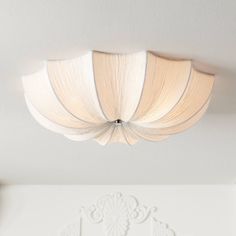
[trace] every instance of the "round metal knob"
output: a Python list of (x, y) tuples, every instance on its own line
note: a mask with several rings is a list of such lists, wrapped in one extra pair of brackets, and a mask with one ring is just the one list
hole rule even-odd
[(113, 122), (118, 125), (119, 125), (123, 123), (124, 122), (120, 119), (118, 119)]

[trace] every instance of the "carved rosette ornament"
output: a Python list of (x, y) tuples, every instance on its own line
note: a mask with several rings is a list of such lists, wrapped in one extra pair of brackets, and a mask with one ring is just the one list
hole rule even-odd
[(131, 196), (124, 196), (120, 193), (116, 193), (114, 194), (106, 195), (97, 201), (97, 204), (87, 209), (85, 209), (85, 213), (92, 223), (98, 223), (102, 222), (106, 236), (123, 236), (127, 235), (130, 224), (135, 223), (140, 223), (144, 221), (150, 213), (150, 209), (144, 206), (140, 206), (135, 198)]
[[(149, 219), (151, 224), (152, 230), (152, 236), (175, 236), (174, 231), (169, 228), (167, 224), (161, 222), (156, 219), (155, 214), (157, 208), (155, 207), (150, 208), (144, 205), (140, 205), (136, 198), (132, 196), (124, 196), (120, 193), (115, 193), (113, 194), (109, 194), (102, 197), (97, 201), (97, 203), (87, 208), (83, 207), (80, 212), (82, 217), (86, 217), (91, 223), (96, 224), (102, 224), (105, 236), (127, 236), (130, 227), (134, 224), (139, 224), (144, 222)], [(76, 225), (75, 223), (69, 225), (63, 229), (60, 235), (63, 236), (82, 236), (81, 227), (81, 218)]]

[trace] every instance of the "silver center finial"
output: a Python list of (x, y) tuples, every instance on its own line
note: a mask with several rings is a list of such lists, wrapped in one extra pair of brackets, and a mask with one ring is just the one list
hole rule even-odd
[(120, 119), (118, 119), (113, 122), (117, 125), (120, 125), (124, 122)]

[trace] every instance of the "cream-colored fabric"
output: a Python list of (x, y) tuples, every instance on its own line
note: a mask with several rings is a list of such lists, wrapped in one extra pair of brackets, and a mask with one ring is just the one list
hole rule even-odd
[(146, 53), (142, 52), (128, 55), (110, 54), (94, 52), (93, 56), (94, 70), (94, 78), (96, 83), (99, 101), (104, 112), (109, 121), (113, 121), (119, 119), (128, 122), (137, 108), (142, 90), (145, 77), (146, 63)]
[(142, 139), (153, 141), (159, 141), (165, 139), (171, 135), (184, 131), (194, 125), (204, 114), (209, 104), (214, 81), (214, 76), (199, 72), (192, 67), (190, 60), (171, 60), (159, 57), (149, 52), (142, 52), (131, 54), (112, 54), (97, 52), (90, 52), (76, 59), (61, 61), (48, 61), (42, 71), (23, 77), (23, 83), (27, 105), (34, 118), (43, 126), (52, 131), (62, 134), (71, 140), (78, 141), (94, 139), (102, 145), (119, 142), (132, 145)]
[(189, 83), (191, 70), (191, 61), (180, 61), (164, 59), (156, 56), (150, 53), (148, 53), (147, 65), (145, 82), (139, 106), (132, 120), (133, 121), (137, 120), (141, 122), (151, 122), (159, 119), (170, 111), (175, 105), (181, 97)]
[(109, 129), (103, 133), (102, 133), (98, 136), (95, 137), (95, 139), (98, 143), (102, 145), (106, 145), (106, 144), (110, 143), (112, 137), (115, 130), (115, 126), (111, 124), (109, 127)]
[(84, 120), (88, 122), (103, 123), (105, 119), (100, 108), (98, 103), (94, 81), (93, 72), (92, 53), (89, 53), (76, 59), (63, 61), (49, 61), (47, 64), (48, 76), (51, 83), (52, 88), (60, 101), (67, 110), (68, 111), (81, 120)]
[(30, 76), (23, 77), (23, 84), (25, 92), (25, 96), (40, 114), (49, 120), (58, 124), (64, 126), (68, 128), (82, 128), (92, 126), (88, 122), (79, 120), (71, 114), (67, 112), (58, 100), (52, 90), (49, 80), (46, 68)]
[(177, 125), (186, 121), (197, 114), (205, 105), (209, 101), (214, 81), (213, 76), (207, 75), (199, 72), (194, 69), (192, 69), (189, 83), (185, 91), (181, 97), (172, 109), (167, 113), (159, 119), (152, 122), (144, 122), (139, 119), (137, 123), (143, 126), (157, 128), (162, 128)]

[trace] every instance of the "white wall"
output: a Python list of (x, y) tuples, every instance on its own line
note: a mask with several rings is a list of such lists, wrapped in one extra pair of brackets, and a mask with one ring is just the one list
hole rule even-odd
[[(232, 186), (29, 186), (4, 186), (0, 187), (0, 236), (56, 236), (61, 228), (76, 219), (78, 211), (81, 206), (89, 206), (96, 202), (97, 199), (105, 194), (120, 192), (125, 195), (132, 195), (136, 197), (140, 203), (149, 206), (157, 206), (158, 210), (157, 215), (160, 220), (167, 223), (175, 232), (177, 236), (235, 236), (236, 231), (233, 230), (236, 215), (235, 213), (236, 189)], [(103, 235), (99, 225), (91, 225), (85, 220), (85, 226), (82, 231), (82, 236), (98, 236)], [(130, 231), (128, 236), (132, 234), (138, 236), (150, 236), (150, 227), (139, 228), (135, 224), (132, 228), (137, 227), (138, 231)]]

